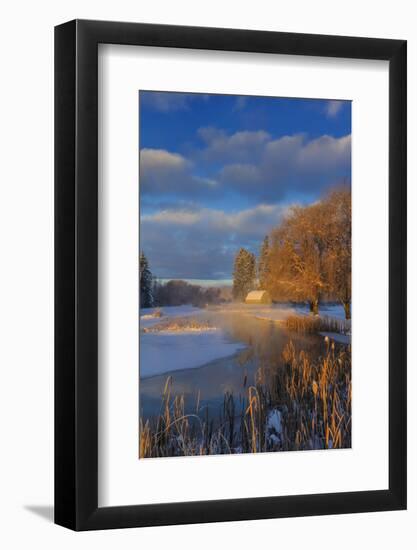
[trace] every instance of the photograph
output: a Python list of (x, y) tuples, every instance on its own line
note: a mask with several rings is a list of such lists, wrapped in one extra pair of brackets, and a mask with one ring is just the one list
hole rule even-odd
[(140, 248), (139, 253), (140, 314), (139, 409), (139, 458), (187, 456), (351, 448), (352, 425), (351, 323), (351, 101), (149, 91), (139, 91)]

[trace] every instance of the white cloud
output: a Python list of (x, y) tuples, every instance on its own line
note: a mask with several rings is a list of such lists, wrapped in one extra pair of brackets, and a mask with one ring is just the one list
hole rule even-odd
[(213, 179), (193, 175), (192, 170), (193, 164), (183, 156), (177, 153), (173, 153), (166, 150), (145, 148), (140, 151), (140, 180), (141, 194), (148, 195), (185, 195), (192, 199), (203, 194), (212, 195), (216, 190), (217, 182)]
[(145, 148), (140, 151), (140, 157), (141, 167), (143, 170), (162, 169), (179, 169), (183, 169), (187, 166), (188, 162), (182, 155), (161, 149), (153, 149)]
[(198, 213), (194, 212), (177, 210), (163, 210), (154, 214), (142, 216), (141, 223), (145, 223), (149, 222), (155, 224), (170, 224), (184, 226), (188, 225), (192, 225), (199, 221), (200, 217)]
[(333, 118), (331, 117), (336, 117), (342, 108), (345, 102), (340, 100), (332, 100), (327, 102), (326, 107), (326, 113), (328, 117)]
[(351, 135), (347, 135), (339, 138), (335, 138), (331, 136), (325, 135), (307, 143), (300, 149), (298, 161), (300, 166), (305, 170), (326, 170), (350, 164), (351, 148)]
[(216, 128), (208, 127), (198, 129), (198, 134), (205, 144), (202, 155), (205, 160), (213, 161), (245, 161), (248, 157), (252, 158), (261, 152), (264, 146), (270, 138), (269, 133), (263, 130), (255, 131), (240, 131), (230, 135), (223, 131)]
[(233, 214), (217, 212), (214, 219), (214, 226), (220, 228), (226, 227), (230, 231), (238, 234), (242, 236), (246, 236), (256, 240), (261, 238), (280, 222), (282, 218), (288, 211), (288, 206), (273, 204), (260, 204), (253, 208), (244, 210)]
[(242, 245), (257, 252), (264, 236), (270, 232), (272, 228), (279, 224), (289, 207), (281, 205), (261, 204), (255, 207), (236, 212), (228, 212), (218, 209), (202, 208), (196, 211), (167, 209), (141, 218), (141, 241), (149, 259), (151, 267), (155, 275), (162, 278), (230, 278), (235, 253)]
[(226, 235), (230, 233), (237, 233), (242, 236), (249, 236), (252, 238), (256, 238), (270, 231), (272, 227), (278, 224), (282, 217), (288, 210), (288, 206), (276, 204), (260, 204), (255, 207), (235, 212), (228, 212), (218, 209), (201, 208), (193, 211), (168, 209), (152, 214), (143, 216), (141, 222), (149, 224), (165, 226), (170, 225), (174, 231), (175, 226), (195, 226), (195, 229), (203, 228), (213, 231), (223, 233)]

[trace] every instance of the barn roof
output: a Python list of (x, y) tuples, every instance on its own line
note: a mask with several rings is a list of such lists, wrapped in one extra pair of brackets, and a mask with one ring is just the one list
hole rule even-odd
[(267, 291), (263, 290), (259, 290), (255, 291), (250, 291), (247, 296), (246, 299), (247, 300), (260, 300), (266, 293), (267, 295)]

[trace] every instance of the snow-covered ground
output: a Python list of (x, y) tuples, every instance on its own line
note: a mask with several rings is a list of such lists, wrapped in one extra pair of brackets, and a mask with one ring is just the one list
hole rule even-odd
[[(252, 306), (242, 305), (242, 311), (256, 317), (256, 318), (277, 321), (284, 320), (291, 315), (311, 315), (307, 305), (299, 305), (293, 306), (289, 304), (275, 304), (273, 305), (268, 305)], [(319, 307), (319, 316), (340, 321), (344, 321), (345, 319), (344, 307), (340, 305), (324, 305)]]
[[(319, 305), (319, 315), (323, 317), (327, 317), (333, 319), (343, 321), (345, 320), (345, 314), (343, 306), (339, 304), (333, 305), (324, 305)], [(308, 310), (307, 306), (297, 306), (294, 310), (298, 313), (305, 314), (309, 314), (309, 310)]]
[[(277, 304), (269, 306), (246, 306), (245, 313), (254, 316), (255, 318), (276, 321), (284, 321), (289, 315), (311, 315), (307, 305), (294, 306), (282, 304)], [(342, 305), (322, 305), (319, 309), (319, 316), (327, 319), (336, 321), (339, 325), (341, 334), (334, 332), (321, 332), (321, 336), (327, 336), (340, 343), (349, 344), (351, 340), (351, 322), (345, 320), (345, 313)]]
[[(285, 321), (288, 316), (295, 315), (312, 315), (307, 305), (278, 304), (266, 305), (249, 305), (243, 304), (229, 304), (222, 306), (225, 311), (247, 315), (260, 319), (275, 321)], [(345, 320), (345, 315), (343, 306), (337, 305), (321, 305), (319, 309), (319, 316), (321, 317), (343, 322), (350, 327), (350, 322)]]

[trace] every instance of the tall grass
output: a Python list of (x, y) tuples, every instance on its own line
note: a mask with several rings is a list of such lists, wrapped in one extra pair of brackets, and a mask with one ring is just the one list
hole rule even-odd
[(199, 394), (195, 406), (195, 412), (186, 414), (184, 395), (172, 395), (172, 376), (167, 377), (162, 396), (160, 414), (155, 418), (140, 421), (140, 437), (139, 454), (140, 458), (155, 457), (181, 456), (317, 449), (346, 448), (351, 446), (351, 356), (349, 347), (336, 345), (329, 340), (321, 356), (313, 358), (303, 350), (297, 350), (291, 340), (284, 348), (280, 363), (273, 367), (261, 367), (256, 371), (254, 384), (246, 387), (247, 377), (243, 377), (244, 397), (236, 397), (230, 393), (225, 393), (223, 404), (217, 418), (209, 417), (207, 407), (205, 414), (201, 407)]
[(288, 330), (310, 334), (322, 332), (333, 332), (345, 334), (350, 330), (350, 321), (340, 320), (324, 316), (292, 315), (287, 317), (284, 323)]

